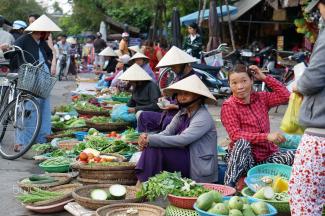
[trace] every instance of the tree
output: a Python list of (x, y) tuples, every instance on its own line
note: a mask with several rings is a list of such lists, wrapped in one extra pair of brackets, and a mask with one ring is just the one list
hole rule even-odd
[(29, 14), (43, 14), (45, 10), (34, 0), (0, 0), (0, 14), (10, 21), (18, 20), (27, 20)]

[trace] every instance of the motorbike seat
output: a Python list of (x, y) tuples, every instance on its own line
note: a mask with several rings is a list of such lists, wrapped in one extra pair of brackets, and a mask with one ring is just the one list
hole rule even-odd
[(202, 64), (192, 63), (192, 67), (200, 70), (206, 71), (206, 72), (214, 75), (218, 73), (220, 71), (221, 67), (210, 66), (208, 65)]
[(9, 81), (12, 81), (18, 79), (18, 73), (8, 73), (7, 76), (6, 76)]

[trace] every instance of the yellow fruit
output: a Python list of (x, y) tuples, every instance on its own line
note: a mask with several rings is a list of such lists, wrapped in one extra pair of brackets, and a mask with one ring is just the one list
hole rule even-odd
[(275, 193), (279, 193), (283, 192), (288, 191), (288, 181), (284, 180), (282, 177), (278, 176), (276, 176), (274, 180), (273, 187), (273, 189)]

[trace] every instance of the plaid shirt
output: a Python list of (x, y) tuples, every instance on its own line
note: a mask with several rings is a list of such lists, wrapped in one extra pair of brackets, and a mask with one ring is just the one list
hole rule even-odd
[(288, 102), (290, 93), (288, 91), (280, 82), (268, 75), (265, 81), (266, 85), (272, 89), (272, 92), (254, 92), (251, 94), (250, 103), (246, 104), (236, 97), (232, 96), (223, 103), (221, 111), (221, 121), (229, 135), (231, 142), (229, 149), (230, 151), (233, 147), (235, 142), (241, 138), (250, 142), (251, 144), (253, 156), (256, 162), (259, 162), (264, 160), (274, 153), (278, 151), (278, 146), (267, 140), (267, 137), (270, 132), (270, 125), (268, 112), (271, 108)]

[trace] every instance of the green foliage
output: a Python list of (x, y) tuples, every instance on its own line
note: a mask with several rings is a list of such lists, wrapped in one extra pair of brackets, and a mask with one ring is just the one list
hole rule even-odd
[(43, 8), (34, 0), (0, 0), (0, 14), (10, 21), (18, 20), (19, 19), (25, 21), (27, 21), (28, 15), (33, 14), (40, 14), (40, 15), (44, 13), (44, 8)]

